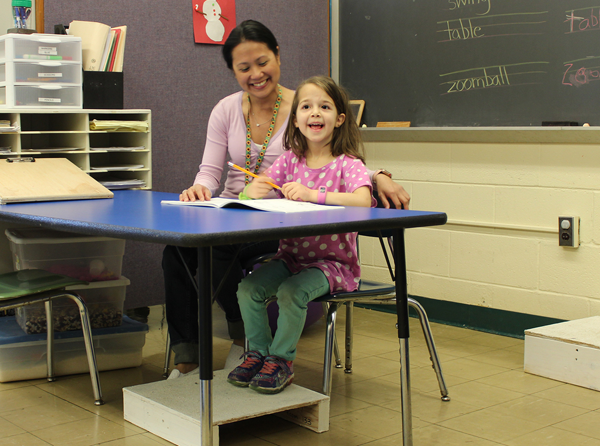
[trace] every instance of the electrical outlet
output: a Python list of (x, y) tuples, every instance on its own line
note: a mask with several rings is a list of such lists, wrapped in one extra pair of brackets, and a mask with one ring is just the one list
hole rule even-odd
[(579, 227), (580, 217), (559, 217), (559, 246), (570, 247), (579, 247)]

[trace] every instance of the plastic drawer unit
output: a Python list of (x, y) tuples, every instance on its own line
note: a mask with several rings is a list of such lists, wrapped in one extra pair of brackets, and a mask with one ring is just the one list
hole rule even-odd
[(0, 108), (82, 108), (83, 99), (82, 90), (82, 61), (81, 38), (73, 36), (62, 36), (47, 34), (36, 34), (28, 35), (8, 34), (0, 37)]

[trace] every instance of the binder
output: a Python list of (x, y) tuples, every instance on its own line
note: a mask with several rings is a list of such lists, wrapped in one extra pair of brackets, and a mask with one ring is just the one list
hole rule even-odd
[(82, 43), (83, 70), (88, 71), (98, 71), (103, 69), (101, 64), (107, 40), (109, 36), (111, 28), (107, 25), (101, 23), (95, 22), (79, 21), (75, 20), (70, 23), (69, 30), (70, 35), (81, 37)]
[(0, 159), (0, 204), (47, 201), (107, 198), (113, 198), (113, 193), (66, 158), (22, 158), (12, 159)]

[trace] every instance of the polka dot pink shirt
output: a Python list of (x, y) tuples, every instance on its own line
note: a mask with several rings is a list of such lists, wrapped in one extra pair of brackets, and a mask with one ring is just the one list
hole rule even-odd
[[(313, 267), (322, 270), (328, 280), (331, 292), (342, 291), (353, 291), (357, 289), (360, 278), (360, 267), (357, 255), (357, 248), (356, 243), (357, 233), (338, 234), (286, 239), (280, 240), (278, 252), (274, 258), (284, 260), (292, 273), (297, 273), (304, 269)], [(291, 151), (285, 151), (272, 165), (265, 173), (275, 180), (276, 184), (280, 186), (288, 182), (296, 181), (312, 189), (317, 189), (322, 186), (326, 186), (329, 192), (342, 192), (351, 193), (360, 187), (368, 186), (372, 194), (372, 185), (366, 168), (362, 161), (342, 154), (333, 161), (322, 168), (316, 169), (309, 168), (306, 164), (304, 158), (299, 160)], [(376, 201), (372, 198), (372, 206), (376, 206)]]

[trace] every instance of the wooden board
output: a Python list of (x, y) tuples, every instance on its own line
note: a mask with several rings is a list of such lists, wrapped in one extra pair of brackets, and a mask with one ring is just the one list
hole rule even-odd
[[(124, 419), (129, 422), (173, 443), (182, 446), (198, 446), (201, 430), (199, 374), (193, 374), (177, 379), (160, 381), (123, 388), (123, 397)], [(214, 372), (212, 384), (213, 402), (213, 444), (218, 446), (218, 426), (270, 414), (275, 414), (287, 420), (319, 433), (329, 431), (329, 397), (293, 384), (280, 393), (273, 395), (261, 394), (250, 389), (231, 385), (227, 381), (228, 370), (219, 370)]]
[(410, 121), (395, 121), (393, 122), (377, 122), (377, 127), (410, 127)]
[(112, 198), (114, 194), (67, 159), (63, 158), (38, 158), (33, 162), (0, 160), (0, 204), (25, 202), (67, 200), (101, 198)]
[(595, 390), (600, 390), (600, 316), (594, 316), (588, 318), (573, 320), (527, 330), (525, 332), (524, 371), (533, 374)]

